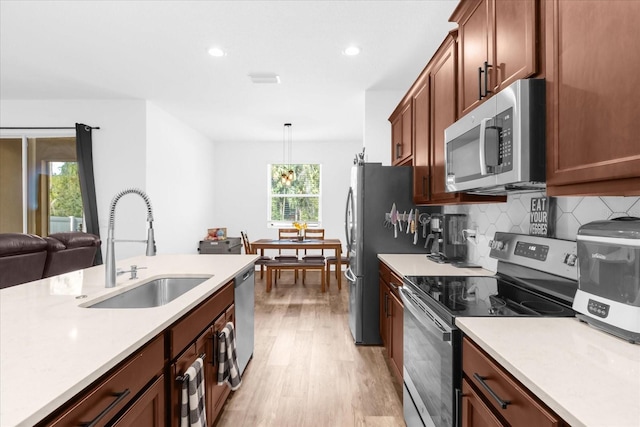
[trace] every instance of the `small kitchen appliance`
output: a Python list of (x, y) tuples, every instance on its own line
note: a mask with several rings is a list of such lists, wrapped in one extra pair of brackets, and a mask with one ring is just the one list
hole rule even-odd
[(462, 333), (455, 324), (455, 317), (503, 316), (560, 317), (573, 317), (572, 302), (577, 289), (576, 242), (535, 236), (497, 232), (490, 244), (490, 256), (498, 260), (496, 276), (406, 276), (403, 281), (404, 285), (399, 288), (404, 305), (403, 324), (403, 406), (405, 422), (409, 426), (461, 427), (462, 382), (461, 345)]
[(451, 192), (463, 191), (471, 193), (488, 194), (505, 194), (511, 191), (538, 191), (545, 188), (545, 79), (522, 79), (514, 82), (461, 118), (445, 130), (445, 153), (446, 191)]
[(467, 217), (466, 214), (432, 214), (430, 220), (430, 233), (427, 237), (425, 246), (430, 252), (429, 258), (439, 263), (444, 263), (456, 261), (463, 261), (466, 257), (467, 251), (466, 240), (463, 231), (465, 229)]
[(605, 331), (634, 343), (640, 343), (640, 218), (623, 217), (610, 220), (596, 221), (581, 226), (578, 231), (577, 240), (579, 275), (578, 281), (579, 287), (573, 303), (573, 309), (577, 312), (576, 316), (581, 320)]

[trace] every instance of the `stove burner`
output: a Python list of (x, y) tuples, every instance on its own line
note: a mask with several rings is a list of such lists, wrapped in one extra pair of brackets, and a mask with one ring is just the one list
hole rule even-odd
[(558, 314), (563, 312), (563, 308), (558, 306), (559, 305), (543, 300), (537, 301), (524, 301), (520, 302), (520, 305), (541, 314)]

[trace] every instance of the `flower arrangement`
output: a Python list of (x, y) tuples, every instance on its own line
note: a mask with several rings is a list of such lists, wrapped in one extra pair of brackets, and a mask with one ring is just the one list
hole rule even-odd
[(307, 223), (305, 222), (293, 222), (293, 226), (298, 230), (299, 235), (298, 239), (301, 240), (303, 239), (303, 230), (307, 229)]

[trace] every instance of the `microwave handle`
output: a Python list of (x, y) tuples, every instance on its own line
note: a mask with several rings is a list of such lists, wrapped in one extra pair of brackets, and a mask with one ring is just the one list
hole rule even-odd
[(479, 150), (480, 170), (481, 176), (487, 175), (486, 154), (485, 156), (486, 142), (486, 131), (487, 123), (493, 119), (489, 118), (485, 118), (481, 120), (480, 125)]

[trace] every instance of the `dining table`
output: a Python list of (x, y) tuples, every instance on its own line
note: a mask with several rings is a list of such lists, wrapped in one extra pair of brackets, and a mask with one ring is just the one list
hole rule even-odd
[[(265, 250), (296, 249), (300, 250), (309, 249), (314, 249), (333, 250), (336, 258), (336, 270), (340, 272), (341, 266), (341, 260), (342, 244), (340, 239), (264, 239), (260, 239), (251, 243), (251, 247), (256, 251), (260, 250), (260, 255), (264, 256)], [(341, 287), (341, 274), (339, 274), (337, 279), (339, 288)]]

